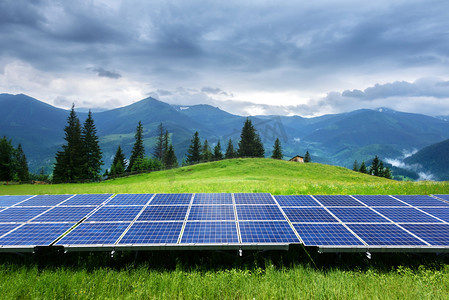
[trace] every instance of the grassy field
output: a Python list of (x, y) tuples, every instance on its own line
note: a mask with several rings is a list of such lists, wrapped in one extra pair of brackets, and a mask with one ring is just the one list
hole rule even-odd
[[(49, 253), (19, 256), (11, 254), (0, 253), (0, 290), (2, 299), (77, 299), (81, 298), (108, 299), (322, 299), (447, 299), (449, 294), (449, 259), (446, 255), (425, 254), (421, 255), (374, 253), (371, 261), (362, 254), (318, 254), (316, 249), (306, 249), (300, 246), (294, 246), (288, 251), (244, 252), (244, 257), (238, 257), (235, 252), (183, 251), (143, 252), (136, 255), (130, 252), (118, 253), (112, 258), (109, 253)], [(231, 192), (268, 192), (275, 194), (430, 194), (449, 193), (449, 182), (398, 182), (361, 174), (342, 168), (318, 164), (302, 164), (264, 159), (236, 159), (135, 176), (91, 184), (30, 185), (0, 186), (0, 194), (118, 193)]]

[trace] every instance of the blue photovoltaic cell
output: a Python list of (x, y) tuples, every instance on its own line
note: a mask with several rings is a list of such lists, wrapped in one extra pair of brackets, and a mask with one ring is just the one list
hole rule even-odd
[(347, 195), (318, 195), (313, 197), (319, 201), (319, 202), (325, 206), (364, 206), (363, 204), (354, 199)]
[(447, 208), (439, 207), (437, 208), (419, 208), (422, 210), (444, 221), (449, 222), (449, 209)]
[(193, 205), (218, 205), (229, 204), (233, 204), (232, 199), (232, 195), (229, 193), (198, 193), (197, 195), (196, 193), (193, 201)]
[(310, 196), (306, 195), (288, 195), (286, 196), (275, 196), (276, 199), (280, 206), (314, 206), (318, 207), (321, 205)]
[(361, 201), (365, 204), (371, 207), (378, 206), (406, 206), (408, 205), (395, 199), (387, 195), (355, 195), (354, 197)]
[(393, 224), (349, 224), (348, 227), (352, 230), (363, 240), (369, 245), (383, 246), (392, 245), (426, 245), (424, 243), (402, 229), (397, 226)]
[(379, 223), (377, 222), (383, 223), (390, 223), (390, 221), (373, 211), (368, 208), (364, 207), (353, 207), (347, 208), (340, 207), (336, 208), (329, 208), (330, 211), (339, 219), (343, 222), (366, 222)]
[(125, 230), (126, 230), (130, 223), (127, 222), (123, 223), (83, 223), (78, 226), (55, 244), (60, 245), (100, 245), (104, 244), (109, 245), (114, 244)]
[(74, 195), (38, 195), (34, 197), (21, 203), (20, 202), (20, 206), (54, 206), (59, 204), (65, 200), (73, 196)]
[(188, 208), (188, 206), (147, 206), (140, 216), (139, 215), (138, 221), (184, 221)]
[(63, 223), (54, 223), (52, 224), (27, 224), (10, 233), (6, 235), (2, 238), (0, 238), (0, 245), (28, 245), (32, 246), (41, 245), (49, 245), (60, 236), (72, 227), (75, 224)]
[(449, 224), (405, 224), (400, 226), (402, 226), (417, 236), (434, 246), (449, 246)]
[(79, 221), (95, 209), (97, 207), (66, 207), (58, 206), (60, 207), (55, 207), (35, 219), (32, 220), (32, 222), (72, 222), (76, 223)]
[(147, 204), (151, 198), (152, 198), (153, 194), (118, 194), (113, 198), (109, 201), (107, 202), (106, 206), (115, 205), (141, 205), (143, 206)]
[(290, 226), (286, 221), (253, 222), (249, 221), (245, 221), (243, 222), (239, 221), (239, 226), (241, 234), (242, 243), (299, 243), (299, 240)]
[(338, 222), (332, 215), (323, 208), (306, 207), (300, 208), (293, 208), (287, 207), (283, 209), (288, 218), (292, 222)]
[(188, 221), (203, 220), (235, 220), (233, 205), (203, 205), (201, 206), (192, 206), (189, 214)]
[(403, 223), (437, 223), (442, 222), (414, 208), (410, 207), (406, 207), (402, 208), (373, 208), (394, 222)]
[(0, 237), (7, 233), (13, 229), (21, 225), (19, 224), (0, 224)]
[(293, 224), (296, 230), (306, 246), (334, 245), (360, 246), (364, 244), (358, 239), (348, 230), (341, 224)]
[(109, 207), (103, 206), (86, 220), (89, 221), (103, 221), (107, 222), (120, 221), (132, 221), (139, 213), (142, 210), (143, 206), (117, 206)]
[(449, 201), (449, 194), (441, 194), (437, 195), (433, 195), (439, 198), (444, 200)]
[(235, 222), (230, 222), (223, 221), (221, 222), (187, 222), (184, 231), (181, 242), (183, 244), (189, 244), (193, 243), (198, 244), (207, 244), (211, 243), (215, 244), (232, 243), (238, 243), (238, 237)]
[(260, 205), (267, 204), (276, 204), (271, 195), (272, 194), (264, 193), (236, 193), (234, 194), (235, 202), (237, 205), (242, 204), (256, 204)]
[(416, 207), (429, 206), (443, 206), (449, 208), (449, 204), (440, 200), (433, 198), (429, 196), (421, 195), (395, 195), (394, 197)]
[(7, 209), (0, 212), (0, 222), (26, 222), (42, 213), (50, 208), (48, 207), (11, 207)]
[(180, 233), (182, 228), (183, 222), (135, 222), (119, 243), (120, 244), (176, 244)]
[(76, 205), (83, 206), (97, 206), (101, 204), (111, 197), (114, 194), (78, 194), (61, 204), (61, 205), (68, 206)]
[(31, 197), (33, 197), (29, 195), (10, 195), (6, 196), (0, 196), (0, 207), (6, 207), (14, 205), (18, 203)]
[(237, 210), (238, 220), (285, 220), (284, 216), (277, 206), (267, 205), (238, 205)]
[(157, 194), (154, 198), (150, 203), (150, 205), (189, 205), (192, 197), (192, 194)]

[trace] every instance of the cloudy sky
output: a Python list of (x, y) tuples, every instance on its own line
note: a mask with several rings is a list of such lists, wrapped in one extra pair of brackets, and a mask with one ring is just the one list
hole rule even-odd
[(138, 0), (134, 1), (102, 0), (83, 1), (1, 0), (0, 5), (0, 93), (23, 93), (56, 106), (67, 108), (74, 102), (77, 107), (113, 108), (129, 104), (150, 96), (169, 103), (186, 105), (207, 103), (237, 114), (278, 114), (311, 116), (355, 110), (359, 108), (389, 107), (397, 110), (435, 115), (449, 115), (449, 2), (445, 0), (402, 0), (354, 1), (350, 0), (278, 1), (242, 1)]

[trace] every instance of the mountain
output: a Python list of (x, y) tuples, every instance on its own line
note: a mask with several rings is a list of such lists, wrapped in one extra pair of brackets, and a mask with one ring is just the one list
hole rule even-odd
[[(303, 156), (308, 150), (312, 157), (312, 161), (343, 166), (351, 168), (354, 160), (367, 161), (377, 155), (382, 159), (389, 158), (394, 159), (402, 157), (404, 152), (422, 148), (449, 138), (449, 122), (442, 119), (416, 114), (405, 113), (382, 108), (375, 110), (358, 110), (347, 113), (328, 115), (312, 118), (305, 118), (298, 116), (254, 116), (250, 117), (261, 138), (266, 150), (266, 156), (270, 156), (276, 138), (280, 139), (285, 160), (298, 154)], [(142, 121), (144, 132), (144, 143), (147, 155), (151, 156), (158, 124), (162, 122), (169, 132), (179, 160), (184, 157), (194, 132), (198, 131), (202, 140), (207, 139), (212, 147), (220, 139), (224, 151), (228, 139), (232, 139), (236, 148), (240, 137), (240, 132), (246, 117), (234, 115), (209, 105), (175, 106), (151, 98), (147, 98), (127, 106), (93, 114), (104, 156), (105, 168), (109, 166), (119, 143), (128, 157), (131, 152), (135, 131), (138, 121)], [(0, 134), (12, 139), (15, 146), (21, 143), (29, 161), (31, 171), (36, 172), (44, 165), (50, 173), (56, 152), (63, 143), (64, 128), (69, 112), (44, 103), (24, 95), (0, 94)], [(82, 123), (86, 116), (86, 112), (77, 112)]]
[(433, 144), (422, 149), (413, 155), (405, 159), (404, 162), (410, 165), (415, 165), (423, 172), (432, 174), (437, 180), (449, 180), (449, 139), (439, 143)]

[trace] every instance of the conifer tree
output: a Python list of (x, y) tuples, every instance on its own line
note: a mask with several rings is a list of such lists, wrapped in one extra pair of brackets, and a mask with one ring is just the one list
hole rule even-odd
[(378, 175), (380, 177), (384, 177), (384, 168), (383, 161), (380, 160), (379, 162)]
[(111, 166), (111, 175), (119, 175), (124, 173), (125, 172), (126, 160), (125, 156), (122, 150), (120, 144), (118, 147)]
[(237, 154), (235, 150), (231, 139), (229, 139), (229, 140), (226, 151), (225, 156), (226, 159), (231, 159), (237, 157)]
[(157, 133), (156, 144), (154, 149), (153, 156), (157, 159), (161, 161), (163, 160), (166, 149), (167, 151), (166, 144), (166, 139), (165, 130), (162, 123), (160, 123), (157, 129)]
[(200, 141), (198, 132), (196, 131), (191, 141), (191, 143), (188, 150), (186, 162), (189, 165), (196, 164), (200, 162), (201, 158), (201, 143)]
[(392, 173), (390, 169), (391, 168), (386, 167), (388, 168), (385, 168), (385, 170), (383, 176), (384, 177), (388, 179), (392, 179)]
[(211, 161), (212, 159), (212, 153), (208, 142), (207, 139), (204, 142), (201, 154), (201, 161), (206, 162)]
[(164, 167), (167, 169), (178, 167), (178, 163), (172, 143), (168, 147), (167, 151), (165, 152), (164, 159)]
[(276, 138), (273, 149), (273, 152), (271, 158), (274, 159), (282, 159), (283, 157), (282, 149), (281, 148), (281, 144), (279, 138)]
[[(142, 161), (144, 158), (145, 154), (145, 150), (143, 144), (143, 127), (141, 122), (140, 120), (136, 129), (135, 140), (135, 141), (129, 161), (127, 172), (132, 172), (134, 163), (138, 160), (138, 159)], [(142, 165), (140, 162), (138, 170), (140, 170)], [(134, 168), (135, 171), (137, 169), (135, 168)]]
[(370, 167), (370, 174), (375, 176), (379, 176), (379, 170), (380, 162), (378, 156), (376, 155)]
[(308, 151), (307, 150), (304, 158), (304, 162), (307, 163), (311, 162), (311, 157)]
[(103, 165), (102, 156), (102, 152), (99, 145), (99, 141), (91, 111), (89, 111), (88, 116), (84, 123), (81, 136), (83, 144), (83, 160), (84, 162), (83, 179), (95, 180), (100, 178), (101, 166)]
[(218, 140), (217, 144), (214, 148), (213, 159), (214, 161), (218, 161), (223, 159), (223, 155), (221, 151), (221, 147), (220, 140)]
[(0, 181), (5, 181), (7, 182), (12, 180), (14, 175), (15, 166), (14, 165), (14, 148), (12, 145), (10, 140), (9, 140), (4, 136), (0, 141)]
[(360, 173), (367, 174), (367, 170), (366, 165), (364, 161), (362, 161), (359, 171)]
[(256, 130), (249, 119), (247, 118), (242, 129), (240, 138), (238, 153), (239, 157), (264, 157), (264, 150), (263, 145), (258, 134)]
[(62, 151), (58, 151), (56, 154), (56, 161), (53, 173), (53, 180), (56, 182), (66, 182), (79, 180), (83, 178), (83, 168), (84, 164), (83, 157), (83, 142), (81, 136), (81, 127), (80, 122), (74, 110), (74, 106), (73, 104), (68, 118), (66, 127), (64, 128), (66, 144), (62, 146)]
[(352, 170), (356, 172), (360, 172), (359, 171), (360, 168), (357, 160), (355, 160), (353, 165), (353, 169)]
[(16, 152), (16, 158), (17, 176), (20, 181), (23, 182), (29, 181), (30, 178), (28, 166), (26, 157), (23, 151), (21, 144), (19, 144), (17, 149)]

